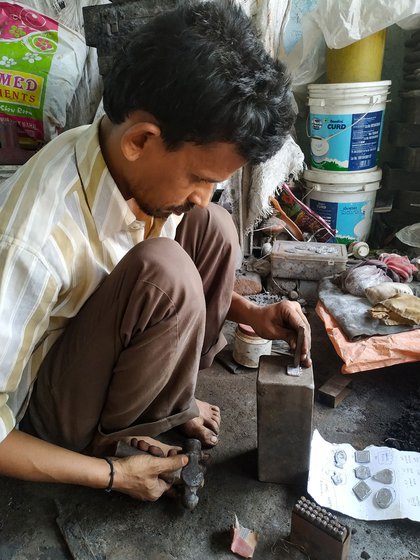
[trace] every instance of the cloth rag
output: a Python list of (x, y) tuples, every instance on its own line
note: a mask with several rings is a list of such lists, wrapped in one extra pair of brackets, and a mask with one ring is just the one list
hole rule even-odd
[(408, 282), (412, 281), (413, 277), (413, 273), (417, 271), (417, 268), (410, 261), (407, 256), (403, 256), (393, 253), (383, 253), (379, 255), (379, 260), (387, 265), (387, 267), (396, 273), (400, 278), (400, 282)]
[(409, 294), (400, 294), (388, 299), (387, 299), (376, 305), (372, 308), (371, 313), (373, 318), (382, 320), (387, 325), (420, 325), (420, 298)]

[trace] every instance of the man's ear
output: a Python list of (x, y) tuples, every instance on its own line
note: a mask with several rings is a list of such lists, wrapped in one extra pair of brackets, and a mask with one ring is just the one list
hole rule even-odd
[(147, 143), (160, 137), (161, 135), (161, 130), (156, 124), (149, 122), (140, 122), (134, 124), (125, 130), (121, 138), (121, 150), (124, 156), (130, 161), (135, 161), (141, 156)]

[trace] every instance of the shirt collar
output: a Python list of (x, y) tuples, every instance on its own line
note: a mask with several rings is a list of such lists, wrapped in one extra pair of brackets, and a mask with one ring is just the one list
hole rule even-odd
[(126, 230), (137, 219), (127, 204), (110, 173), (102, 154), (99, 141), (99, 130), (100, 118), (92, 124), (87, 126), (77, 141), (75, 147), (75, 155), (80, 178), (85, 195), (101, 241), (114, 235), (121, 230)]

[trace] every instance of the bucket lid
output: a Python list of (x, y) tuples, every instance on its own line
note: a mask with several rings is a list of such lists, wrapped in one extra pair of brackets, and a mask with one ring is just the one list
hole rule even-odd
[(310, 84), (308, 87), (308, 104), (317, 106), (332, 105), (358, 105), (368, 103), (374, 104), (379, 103), (386, 103), (392, 81), (388, 80), (379, 82), (367, 82), (353, 83), (331, 84)]
[(342, 185), (352, 183), (374, 183), (380, 181), (382, 176), (382, 169), (378, 168), (375, 170), (370, 171), (348, 172), (336, 172), (320, 170), (305, 170), (303, 174), (303, 178), (314, 183), (327, 184), (338, 184)]
[(330, 90), (333, 92), (337, 92), (338, 90), (345, 91), (353, 90), (356, 92), (360, 92), (367, 89), (369, 90), (374, 89), (386, 89), (392, 84), (392, 80), (382, 80), (384, 81), (366, 82), (342, 83), (336, 83), (320, 84), (316, 83), (308, 85), (308, 90), (310, 93)]

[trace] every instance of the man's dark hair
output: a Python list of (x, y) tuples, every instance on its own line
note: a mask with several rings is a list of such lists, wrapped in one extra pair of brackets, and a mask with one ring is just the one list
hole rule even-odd
[(191, 142), (202, 145), (214, 142), (226, 142), (235, 144), (239, 153), (251, 164), (265, 161), (280, 149), (294, 122), (289, 75), (283, 63), (274, 60), (265, 50), (249, 18), (232, 0), (217, 2), (207, 1), (190, 3), (160, 14), (138, 28), (115, 58), (113, 65), (105, 80), (103, 101), (106, 114), (114, 124), (121, 123), (134, 110), (143, 110), (152, 114), (158, 121), (166, 147), (174, 150), (184, 142)]

